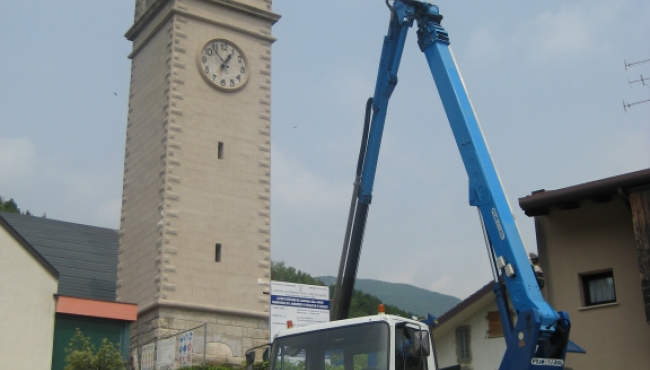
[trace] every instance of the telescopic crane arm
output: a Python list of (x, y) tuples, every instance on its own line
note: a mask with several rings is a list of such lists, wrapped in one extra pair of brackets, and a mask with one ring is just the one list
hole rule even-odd
[[(500, 281), (494, 285), (507, 347), (500, 369), (562, 369), (564, 360), (570, 327), (568, 313), (555, 311), (544, 299), (537, 282), (478, 122), (449, 46), (449, 35), (441, 25), (442, 17), (437, 6), (415, 0), (396, 0), (391, 4), (387, 1), (392, 14), (387, 35), (384, 39), (375, 92), (366, 119), (351, 209), (334, 299), (333, 319), (347, 319), (372, 192), (389, 99), (397, 83), (397, 74), (408, 30), (417, 22), (418, 43), (427, 60), (469, 178), (469, 204), (478, 208), (488, 237), (491, 253), (500, 274)], [(508, 298), (517, 318), (515, 327), (511, 320)]]

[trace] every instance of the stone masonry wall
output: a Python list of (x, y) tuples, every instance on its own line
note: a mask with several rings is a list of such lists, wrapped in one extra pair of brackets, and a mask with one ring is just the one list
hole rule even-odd
[[(247, 349), (265, 344), (270, 341), (269, 318), (247, 317), (221, 313), (194, 311), (174, 308), (162, 307), (141, 316), (139, 321), (131, 325), (130, 336), (130, 345), (132, 350), (152, 342), (158, 338), (166, 338), (196, 328), (194, 342), (197, 349), (194, 363), (201, 363), (203, 359), (203, 328), (198, 328), (207, 323), (206, 346), (206, 363), (221, 363), (240, 364), (245, 360), (244, 355)], [(257, 358), (262, 358), (260, 353)]]

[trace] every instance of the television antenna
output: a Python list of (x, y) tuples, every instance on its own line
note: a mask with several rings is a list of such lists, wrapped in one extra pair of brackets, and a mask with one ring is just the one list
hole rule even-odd
[[(628, 82), (631, 88), (634, 86), (632, 85), (640, 82), (643, 86), (649, 86), (650, 88), (650, 83), (645, 83), (650, 80), (650, 78), (645, 77), (641, 74), (639, 79), (635, 80), (631, 80), (628, 76)], [(625, 69), (627, 72), (629, 67), (630, 68), (644, 64), (650, 63), (650, 59), (645, 59), (647, 60), (643, 60), (629, 63), (625, 60), (624, 61)], [(633, 106), (644, 103), (650, 102), (650, 98), (645, 100), (642, 100), (630, 103), (626, 103), (623, 99), (623, 107), (625, 112)]]

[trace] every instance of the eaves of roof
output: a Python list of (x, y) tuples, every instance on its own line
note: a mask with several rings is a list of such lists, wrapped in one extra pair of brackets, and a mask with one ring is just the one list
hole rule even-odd
[(547, 215), (550, 207), (558, 207), (562, 209), (569, 209), (579, 207), (579, 202), (588, 199), (598, 202), (605, 202), (610, 201), (615, 194), (625, 195), (632, 191), (650, 186), (650, 169), (645, 169), (599, 180), (585, 183), (565, 188), (547, 191), (543, 189), (534, 192), (530, 195), (519, 199), (519, 204), (521, 208), (529, 216), (534, 216)]
[(438, 327), (451, 319), (478, 301), (485, 296), (493, 292), (494, 281), (492, 281), (487, 284), (449, 310), (442, 315), (438, 319)]
[(119, 320), (133, 322), (137, 320), (137, 304), (119, 302), (96, 300), (75, 297), (71, 297), (56, 295), (56, 314), (62, 314)]

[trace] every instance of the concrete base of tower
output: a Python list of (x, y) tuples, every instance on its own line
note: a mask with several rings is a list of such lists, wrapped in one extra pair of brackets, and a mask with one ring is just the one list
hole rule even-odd
[[(147, 344), (152, 352), (150, 344), (155, 343), (155, 352), (159, 354), (160, 347), (173, 345), (177, 365), (181, 363), (180, 356), (190, 354), (192, 364), (213, 363), (226, 363), (240, 365), (244, 362), (246, 350), (270, 342), (269, 314), (265, 312), (250, 312), (169, 302), (159, 302), (139, 312), (137, 321), (130, 325), (130, 348), (132, 360), (138, 359), (138, 363), (148, 356), (158, 356), (147, 352)], [(187, 338), (191, 338), (191, 349), (179, 347), (183, 344), (181, 337), (187, 342)], [(262, 347), (256, 357), (262, 359)], [(153, 357), (152, 361), (158, 361), (157, 357)], [(132, 356), (137, 353), (137, 357)]]

